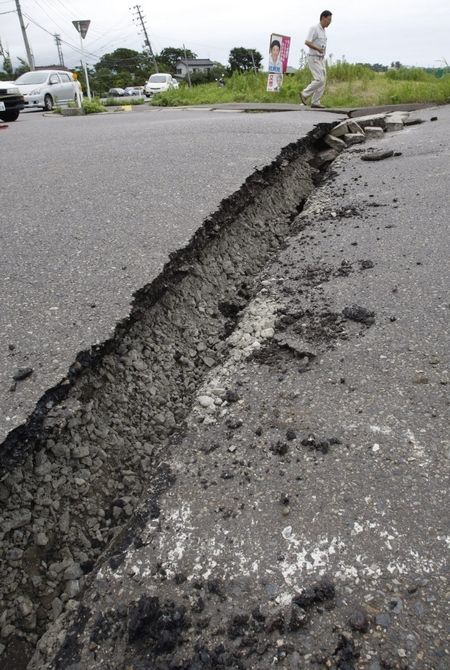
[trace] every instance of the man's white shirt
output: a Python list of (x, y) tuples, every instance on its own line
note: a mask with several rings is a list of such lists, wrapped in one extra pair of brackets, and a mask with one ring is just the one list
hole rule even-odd
[[(324, 50), (324, 54), (326, 49), (327, 39), (325, 30), (320, 23), (310, 28), (306, 41), (313, 43), (316, 46)], [(312, 50), (309, 46), (308, 51), (308, 56), (320, 56), (324, 55), (313, 49)]]

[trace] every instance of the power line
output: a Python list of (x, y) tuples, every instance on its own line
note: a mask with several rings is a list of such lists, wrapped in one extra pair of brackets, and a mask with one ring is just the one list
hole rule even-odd
[[(60, 18), (66, 23), (68, 22), (71, 24), (73, 17), (73, 10), (69, 9), (59, 0), (57, 0), (62, 7), (63, 7), (64, 11), (62, 11), (58, 6), (47, 0), (46, 4), (52, 13), (58, 13)], [(98, 32), (90, 26), (90, 34)], [(103, 33), (97, 33), (100, 34), (103, 36)], [(37, 2), (37, 0), (34, 1)]]
[(127, 34), (119, 35), (113, 39), (112, 39), (97, 47), (98, 52), (99, 51), (103, 51), (107, 47), (112, 44), (119, 43), (123, 43), (123, 40), (129, 37), (133, 33), (125, 33)]
[[(42, 30), (53, 37), (54, 37), (54, 33), (48, 30), (43, 26), (35, 20), (27, 13), (23, 11), (23, 14), (29, 21)], [(98, 47), (98, 52), (96, 53), (85, 51), (85, 53), (93, 58), (99, 59), (101, 57), (99, 53), (101, 51), (109, 44), (121, 38), (116, 38), (105, 43), (105, 44)], [(66, 46), (73, 50), (77, 53), (81, 53), (81, 49), (70, 42), (63, 39), (60, 40)], [(105, 31), (97, 40), (97, 41), (107, 34)], [(35, 0), (36, 4), (39, 5), (39, 1)], [(133, 34), (131, 33), (127, 33), (127, 36)], [(60, 27), (59, 25), (55, 23), (56, 26)]]
[[(55, 35), (42, 26), (26, 13), (22, 13), (29, 21), (42, 30), (53, 37)], [(81, 53), (81, 49), (78, 47), (65, 40), (61, 39), (62, 44), (66, 45), (71, 49), (78, 53)], [(89, 52), (85, 52), (90, 56), (97, 59), (101, 57), (97, 54)]]
[(54, 19), (44, 8), (38, 1), (39, 0), (34, 0), (35, 3), (43, 12), (50, 20), (61, 32), (67, 34), (65, 35), (69, 35), (64, 28), (57, 23)]

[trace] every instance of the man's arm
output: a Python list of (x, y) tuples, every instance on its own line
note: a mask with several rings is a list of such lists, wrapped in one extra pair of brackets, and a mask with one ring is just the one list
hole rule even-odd
[(305, 45), (321, 54), (321, 55), (324, 54), (324, 49), (315, 45), (314, 43), (308, 40), (305, 40)]

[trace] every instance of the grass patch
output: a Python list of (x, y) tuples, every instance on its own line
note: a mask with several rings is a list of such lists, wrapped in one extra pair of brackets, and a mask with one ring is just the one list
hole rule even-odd
[(87, 114), (106, 112), (106, 107), (102, 104), (98, 98), (92, 98), (91, 100), (84, 98), (82, 102), (82, 106), (86, 113)]
[[(404, 68), (389, 70), (385, 73), (378, 73), (365, 66), (339, 63), (329, 67), (327, 73), (327, 87), (321, 102), (328, 107), (357, 107), (421, 102), (426, 103), (445, 103), (450, 101), (450, 73), (439, 78), (419, 68)], [(285, 77), (281, 92), (271, 93), (266, 91), (267, 75), (263, 73), (235, 74), (227, 80), (223, 88), (214, 83), (199, 85), (189, 88), (183, 85), (178, 89), (155, 95), (149, 104), (157, 106), (177, 106), (214, 104), (238, 102), (285, 103), (299, 103), (299, 93), (311, 80), (310, 71), (306, 68)]]

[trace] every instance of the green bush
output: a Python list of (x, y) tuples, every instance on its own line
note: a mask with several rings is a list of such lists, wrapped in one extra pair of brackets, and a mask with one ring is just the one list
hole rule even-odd
[(411, 68), (402, 67), (397, 69), (393, 68), (388, 70), (385, 75), (388, 79), (397, 81), (401, 80), (408, 81), (429, 81), (435, 79), (434, 75), (428, 73), (424, 70), (420, 68), (411, 67)]
[(92, 98), (91, 100), (87, 99), (83, 99), (82, 106), (87, 114), (106, 112), (106, 107), (102, 104), (98, 98)]
[(375, 72), (367, 66), (360, 64), (351, 64), (344, 61), (330, 66), (327, 69), (327, 77), (329, 81), (339, 81), (344, 82), (359, 80), (368, 80), (373, 79), (377, 76)]

